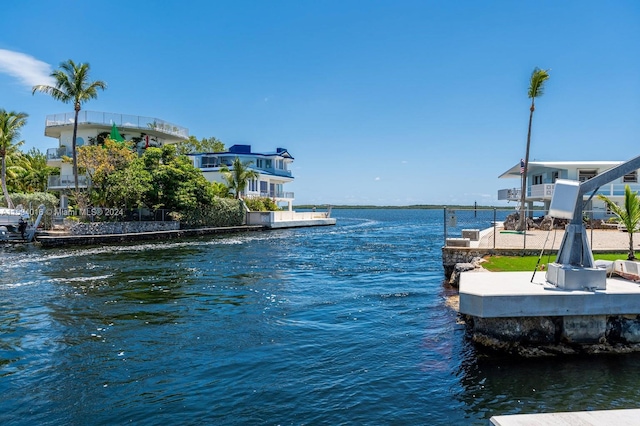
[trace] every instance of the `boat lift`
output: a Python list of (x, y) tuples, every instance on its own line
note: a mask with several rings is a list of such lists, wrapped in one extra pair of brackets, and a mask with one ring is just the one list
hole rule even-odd
[[(0, 241), (16, 241), (16, 239), (11, 236), (16, 232), (9, 232), (10, 230), (14, 230), (18, 227), (20, 220), (28, 220), (30, 216), (28, 212), (24, 210), (22, 204), (13, 209), (8, 209), (4, 208), (0, 209)], [(36, 231), (40, 223), (45, 212), (45, 205), (41, 204), (38, 208), (38, 215), (35, 222), (31, 225), (27, 225), (22, 241), (27, 242), (31, 242), (34, 240)]]
[[(561, 289), (568, 290), (606, 290), (606, 270), (595, 267), (592, 251), (588, 240), (585, 226), (583, 222), (583, 208), (587, 201), (591, 200), (601, 186), (620, 178), (640, 168), (640, 155), (628, 161), (610, 169), (584, 182), (560, 179), (556, 181), (549, 211), (549, 215), (555, 218), (572, 219), (567, 227), (557, 255), (556, 262), (548, 265), (546, 278), (549, 283)], [(584, 195), (591, 194), (585, 203), (583, 201)]]

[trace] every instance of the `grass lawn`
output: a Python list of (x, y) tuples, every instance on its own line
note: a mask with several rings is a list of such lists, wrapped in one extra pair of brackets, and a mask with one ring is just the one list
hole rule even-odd
[[(539, 258), (538, 256), (485, 256), (486, 261), (482, 263), (482, 267), (490, 271), (496, 272), (523, 271), (533, 271), (535, 268)], [(622, 253), (598, 254), (594, 254), (594, 260), (618, 260), (627, 259), (628, 253), (626, 252)], [(554, 255), (543, 255), (540, 261), (540, 265), (544, 265), (545, 269), (547, 263), (555, 261), (557, 255), (553, 254)]]

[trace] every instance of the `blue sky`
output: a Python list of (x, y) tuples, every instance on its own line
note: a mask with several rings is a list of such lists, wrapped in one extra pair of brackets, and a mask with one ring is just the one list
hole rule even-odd
[(627, 160), (640, 152), (640, 2), (636, 1), (356, 1), (349, 0), (285, 1), (152, 1), (32, 0), (3, 4), (3, 29), (0, 38), (0, 108), (30, 114), (22, 135), (26, 148), (35, 147), (43, 151), (58, 144), (56, 140), (44, 136), (45, 115), (73, 110), (43, 94), (31, 95), (31, 85), (43, 82), (60, 63), (69, 59), (91, 64), (91, 78), (105, 81), (109, 88), (82, 109), (155, 117), (186, 127), (197, 138), (214, 136), (227, 144), (251, 144), (255, 151), (271, 151), (284, 146), (296, 158), (292, 170), (296, 180), (286, 188), (296, 193), (296, 204), (408, 205), (413, 204), (504, 204), (497, 201), (497, 189), (519, 186), (517, 181), (496, 178), (524, 157), (530, 100), (527, 96), (528, 79), (535, 66), (551, 71), (544, 95), (536, 101), (531, 148), (531, 160)]

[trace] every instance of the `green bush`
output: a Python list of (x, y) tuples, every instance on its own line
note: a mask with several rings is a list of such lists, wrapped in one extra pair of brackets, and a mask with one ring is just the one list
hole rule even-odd
[(219, 227), (239, 226), (245, 224), (245, 212), (244, 208), (239, 200), (215, 197), (210, 205), (202, 205), (198, 208), (188, 211), (184, 211), (177, 214), (171, 214), (175, 219), (181, 221), (181, 228)]
[(277, 211), (281, 209), (278, 206), (271, 198), (265, 197), (251, 197), (244, 200), (248, 208), (252, 211)]

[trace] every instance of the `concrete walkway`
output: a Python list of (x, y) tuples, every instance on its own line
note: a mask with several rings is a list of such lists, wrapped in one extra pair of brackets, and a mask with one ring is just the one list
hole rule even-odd
[[(502, 227), (490, 228), (481, 231), (479, 241), (471, 241), (471, 247), (486, 248), (523, 248), (536, 249), (555, 250), (559, 249), (562, 240), (564, 236), (565, 231), (560, 229), (551, 231), (530, 230), (525, 233), (519, 233), (515, 231), (505, 231)], [(587, 234), (592, 250), (612, 250), (627, 251), (629, 246), (629, 233), (614, 229), (610, 230), (596, 229), (593, 230), (587, 229)], [(640, 250), (640, 233), (634, 235), (634, 249)]]
[(565, 426), (576, 425), (585, 426), (636, 425), (640, 424), (640, 409), (621, 409), (617, 410), (610, 410), (590, 411), (532, 414), (523, 414), (491, 417), (490, 421), (492, 426)]

